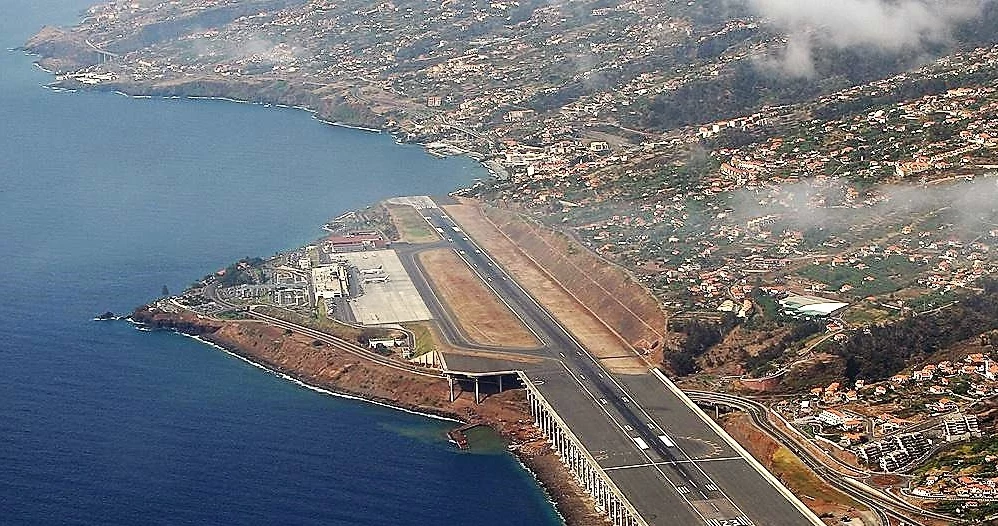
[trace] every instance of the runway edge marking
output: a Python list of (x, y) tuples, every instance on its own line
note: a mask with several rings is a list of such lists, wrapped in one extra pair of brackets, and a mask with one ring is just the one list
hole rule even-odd
[(738, 442), (714, 421), (667, 377), (657, 368), (652, 368), (651, 372), (671, 391), (677, 396), (702, 420), (749, 463), (766, 480), (815, 526), (824, 526), (824, 523), (768, 470)]

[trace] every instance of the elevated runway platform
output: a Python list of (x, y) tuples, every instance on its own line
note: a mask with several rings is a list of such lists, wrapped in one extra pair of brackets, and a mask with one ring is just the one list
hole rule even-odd
[[(513, 372), (526, 387), (534, 420), (565, 463), (616, 526), (816, 526), (824, 524), (664, 376), (656, 369), (645, 369), (640, 357), (625, 357), (638, 365), (611, 373), (605, 359), (596, 358), (474, 240), (462, 235), (449, 238), (447, 243), (542, 342), (541, 348), (515, 351), (471, 345), (449, 324), (428, 280), (423, 279), (412, 255), (416, 249), (406, 250), (402, 260), (448, 341), (467, 349), (461, 352), (440, 352), (451, 386), (474, 391), (477, 400), (484, 391)], [(425, 208), (420, 211), (430, 227), (458, 233), (457, 224), (441, 209)]]
[(620, 399), (620, 404), (632, 406), (637, 418), (629, 417), (585, 379), (569, 371), (530, 374), (533, 385), (557, 413), (648, 525), (721, 525), (796, 526), (821, 523), (776, 481), (759, 470), (740, 448), (733, 447), (728, 436), (723, 436), (690, 408), (687, 402), (654, 374), (615, 377), (627, 390), (627, 401)]

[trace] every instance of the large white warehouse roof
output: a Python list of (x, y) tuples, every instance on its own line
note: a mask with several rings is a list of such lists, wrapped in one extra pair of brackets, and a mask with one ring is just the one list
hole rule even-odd
[(848, 306), (848, 303), (838, 302), (814, 296), (791, 296), (779, 301), (780, 303), (790, 314), (797, 314), (811, 316), (827, 316)]

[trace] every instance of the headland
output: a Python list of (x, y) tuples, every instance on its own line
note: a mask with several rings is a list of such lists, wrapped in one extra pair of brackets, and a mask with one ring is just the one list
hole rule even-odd
[[(606, 524), (605, 512), (582, 487), (536, 424), (523, 389), (497, 390), (483, 386), (485, 394), (480, 400), (470, 377), (454, 381), (441, 374), (449, 366), (473, 370), (496, 368), (497, 363), (512, 363), (512, 367), (536, 367), (546, 360), (532, 354), (544, 343), (494, 289), (497, 278), (483, 276), (481, 266), (467, 258), (484, 255), (468, 236), (488, 242), (495, 268), (508, 268), (546, 296), (545, 304), (569, 322), (588, 345), (603, 347), (607, 365), (619, 370), (640, 370), (640, 363), (608, 355), (625, 352), (626, 342), (590, 309), (598, 309), (628, 338), (646, 347), (655, 334), (636, 310), (653, 319), (660, 312), (620, 270), (600, 269), (598, 262), (583, 254), (571, 256), (550, 247), (567, 241), (530, 227), (507, 212), (486, 208), (474, 201), (419, 196), (394, 198), (365, 209), (342, 213), (324, 225), (326, 237), (266, 259), (248, 257), (210, 275), (178, 294), (161, 298), (134, 310), (128, 319), (144, 330), (167, 330), (194, 337), (280, 376), (317, 390), (471, 425), (486, 425), (507, 441), (508, 448), (537, 479), (568, 525)], [(440, 201), (467, 231), (451, 220), (446, 231), (435, 223), (445, 216)], [(617, 309), (608, 304), (609, 287), (617, 298)], [(587, 291), (599, 279), (601, 292)], [(118, 319), (111, 312), (94, 319)], [(561, 267), (554, 276), (544, 269)]]
[(157, 302), (137, 308), (129, 318), (139, 326), (156, 330), (168, 330), (197, 338), (283, 377), (318, 390), (429, 416), (449, 419), (461, 423), (485, 425), (493, 429), (508, 443), (510, 451), (536, 478), (568, 525), (605, 525), (605, 519), (595, 510), (591, 498), (582, 490), (540, 432), (533, 425), (523, 390), (512, 390), (490, 396), (477, 405), (471, 392), (462, 393), (453, 401), (448, 401), (448, 382), (442, 377), (433, 375), (428, 368), (425, 374), (382, 366), (327, 344), (317, 345), (314, 338), (259, 321), (215, 318), (180, 309), (163, 309), (166, 303)]
[[(818, 522), (816, 517), (651, 364), (660, 360), (664, 323), (659, 307), (627, 273), (573, 247), (574, 241), (507, 210), (491, 208), (471, 200), (446, 197), (407, 196), (390, 199), (375, 206), (340, 215), (323, 226), (330, 234), (309, 244), (266, 258), (246, 258), (207, 276), (184, 291), (137, 309), (131, 319), (145, 327), (173, 330), (203, 339), (283, 376), (315, 388), (497, 430), (524, 465), (536, 474), (569, 524), (673, 524), (694, 524), (700, 518), (780, 525)], [(743, 512), (745, 486), (762, 495), (769, 505)], [(668, 486), (684, 475), (701, 490), (701, 497)], [(698, 466), (697, 474), (681, 467), (684, 463)]]

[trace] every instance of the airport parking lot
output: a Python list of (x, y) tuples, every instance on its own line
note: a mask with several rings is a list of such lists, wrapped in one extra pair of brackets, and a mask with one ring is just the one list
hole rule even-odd
[[(394, 251), (390, 250), (350, 252), (336, 254), (345, 258), (358, 269), (357, 276), (362, 293), (357, 297), (351, 299), (349, 303), (357, 322), (368, 325), (429, 320), (432, 316)], [(385, 277), (387, 281), (379, 281)], [(375, 271), (380, 268), (380, 273)]]

